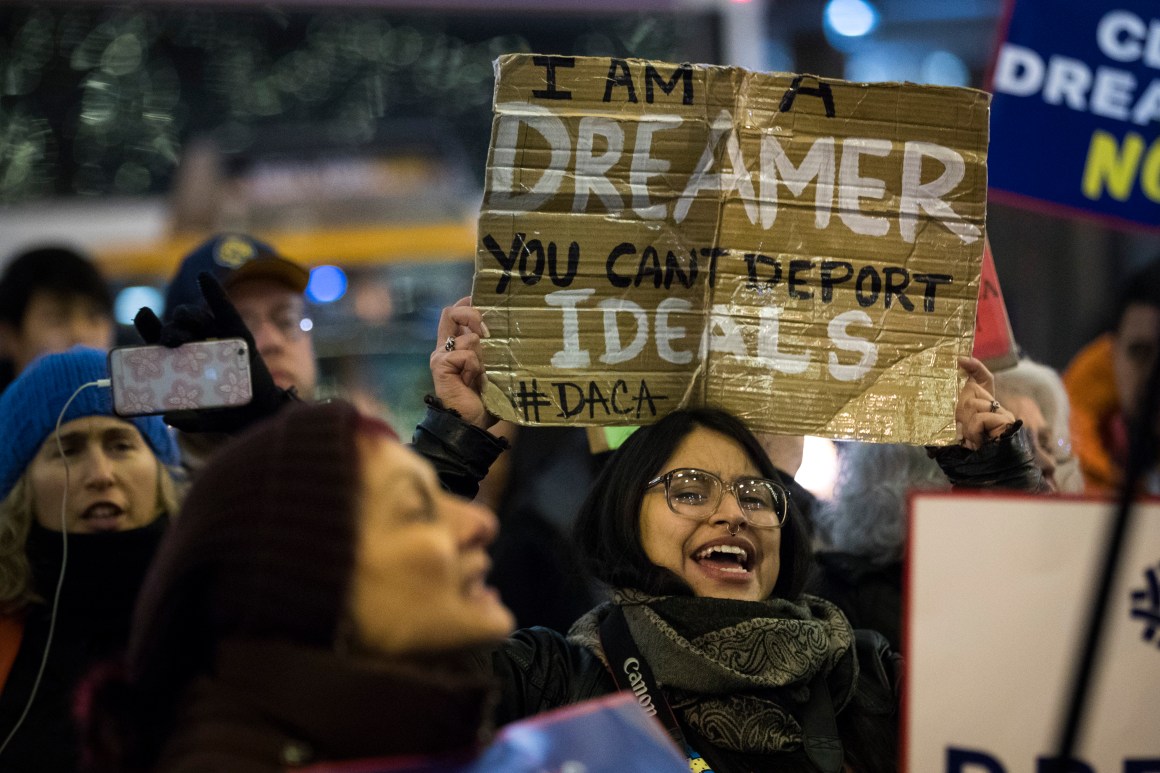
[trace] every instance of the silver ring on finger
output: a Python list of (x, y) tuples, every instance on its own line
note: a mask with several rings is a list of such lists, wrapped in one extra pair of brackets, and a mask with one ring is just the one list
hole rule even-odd
[(443, 347), (445, 351), (450, 352), (455, 349), (455, 336), (448, 336)]
[(990, 412), (994, 413), (998, 411), (1001, 407), (999, 401), (992, 399), (990, 406)]

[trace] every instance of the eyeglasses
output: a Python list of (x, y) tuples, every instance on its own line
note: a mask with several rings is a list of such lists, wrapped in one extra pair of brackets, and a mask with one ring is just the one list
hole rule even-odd
[(677, 515), (696, 520), (705, 520), (717, 512), (726, 491), (731, 492), (736, 498), (749, 524), (761, 528), (775, 528), (783, 525), (788, 509), (789, 492), (778, 482), (760, 477), (743, 477), (727, 484), (712, 472), (691, 468), (682, 468), (670, 471), (649, 481), (646, 486), (647, 490), (663, 483), (668, 507)]
[(1057, 465), (1069, 462), (1073, 459), (1072, 443), (1067, 440), (1062, 438), (1055, 441), (1052, 455)]
[(1058, 465), (1070, 462), (1072, 458), (1072, 445), (1070, 441), (1064, 438), (1055, 438), (1048, 428), (1036, 435), (1036, 445)]
[(291, 307), (277, 309), (268, 314), (248, 313), (240, 314), (245, 325), (252, 333), (256, 333), (263, 323), (268, 323), (284, 338), (288, 340), (298, 340), (313, 328), (312, 320), (305, 313), (304, 309)]

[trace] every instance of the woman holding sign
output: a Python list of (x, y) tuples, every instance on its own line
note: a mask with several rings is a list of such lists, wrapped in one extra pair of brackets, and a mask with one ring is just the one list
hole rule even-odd
[[(751, 432), (738, 419), (718, 410), (681, 410), (637, 431), (609, 460), (582, 507), (576, 529), (580, 549), (592, 573), (611, 588), (611, 599), (579, 619), (566, 637), (541, 627), (520, 631), (494, 652), (487, 666), (505, 682), (499, 721), (507, 721), (616, 690), (630, 690), (644, 709), (658, 717), (698, 771), (888, 771), (896, 769), (896, 660), (879, 634), (854, 630), (831, 603), (802, 593), (810, 550), (803, 524), (782, 479)], [(965, 441), (947, 462), (958, 484), (1028, 481), (1035, 469), (1014, 439), (1018, 422), (991, 398), (991, 376), (977, 360), (962, 361), (969, 378), (956, 412)], [(464, 301), (445, 310), (431, 367), (440, 401), (420, 428), (460, 415), (464, 434), (478, 433), (493, 423), (478, 394), (483, 372), (479, 343), (486, 332), (479, 313)], [(477, 464), (449, 453), (438, 464), (446, 480), (463, 480)], [(416, 436), (422, 446), (433, 441), (431, 429)]]

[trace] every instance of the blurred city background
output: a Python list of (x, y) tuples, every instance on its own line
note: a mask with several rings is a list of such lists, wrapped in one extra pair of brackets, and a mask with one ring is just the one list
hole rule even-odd
[[(86, 1), (0, 4), (0, 264), (17, 250), (46, 243), (68, 244), (93, 255), (116, 286), (123, 341), (135, 340), (128, 322), (140, 305), (160, 306), (159, 293), (182, 255), (211, 232), (236, 228), (266, 238), (291, 257), (316, 268), (310, 294), (324, 381), (333, 389), (361, 391), (389, 406), (401, 429), (414, 424), (429, 386), (427, 362), (440, 309), (470, 291), (478, 206), (491, 123), (492, 61), (507, 52), (621, 56), (735, 65), (851, 79), (984, 87), (1004, 12), (1003, 0), (642, 0), (360, 2), (154, 2), (117, 5)], [(1059, 369), (1106, 323), (1119, 276), (1160, 253), (1160, 236), (990, 204), (989, 235), (1016, 338), (1026, 353)]]

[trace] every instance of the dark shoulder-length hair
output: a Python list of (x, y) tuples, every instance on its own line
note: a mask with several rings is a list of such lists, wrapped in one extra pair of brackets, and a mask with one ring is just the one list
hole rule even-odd
[[(647, 482), (663, 471), (662, 467), (685, 437), (699, 427), (714, 431), (735, 441), (742, 447), (763, 476), (787, 483), (787, 476), (775, 468), (755, 436), (740, 420), (723, 410), (703, 408), (679, 410), (633, 433), (604, 466), (579, 511), (574, 528), (574, 538), (585, 567), (598, 580), (614, 588), (632, 588), (655, 595), (691, 595), (692, 590), (677, 574), (651, 563), (644, 550), (641, 538), (640, 513)], [(810, 546), (802, 515), (791, 498), (786, 519), (781, 529), (779, 574), (771, 595), (792, 600), (801, 595), (810, 565)]]

